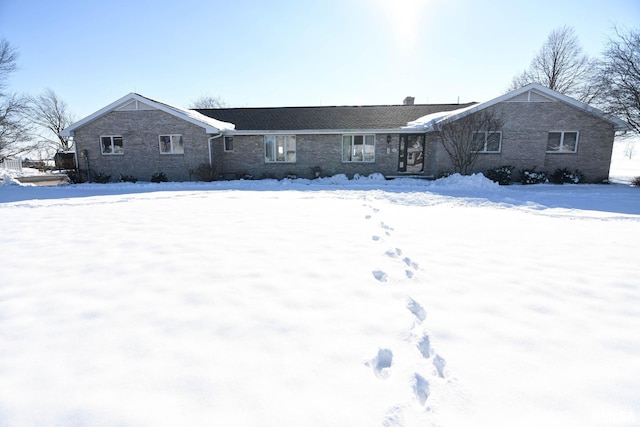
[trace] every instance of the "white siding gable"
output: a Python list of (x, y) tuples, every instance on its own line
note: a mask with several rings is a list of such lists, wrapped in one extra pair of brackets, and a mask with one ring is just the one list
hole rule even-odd
[(503, 102), (557, 102), (554, 99), (534, 90), (529, 90), (512, 98), (506, 100)]
[(117, 108), (116, 111), (129, 111), (152, 110), (156, 110), (157, 108), (152, 107), (152, 106), (139, 101), (134, 99)]

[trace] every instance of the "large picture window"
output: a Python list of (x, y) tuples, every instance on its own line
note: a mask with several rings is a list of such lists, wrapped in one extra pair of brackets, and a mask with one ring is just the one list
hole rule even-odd
[(292, 163), (296, 162), (296, 135), (265, 135), (264, 139), (265, 145), (265, 162), (273, 162)]
[(100, 139), (101, 153), (104, 155), (120, 155), (124, 154), (123, 141), (122, 136), (108, 135), (110, 136), (101, 136)]
[(549, 132), (548, 137), (547, 152), (552, 153), (573, 153), (577, 152), (578, 138), (578, 132), (573, 131), (571, 132)]
[(159, 148), (161, 154), (184, 154), (184, 144), (182, 135), (159, 135)]
[(375, 135), (343, 135), (342, 146), (342, 162), (375, 162)]
[(479, 132), (474, 132), (472, 137), (474, 146), (476, 152), (485, 153), (499, 153), (501, 149), (501, 142), (502, 132), (495, 132), (481, 131)]

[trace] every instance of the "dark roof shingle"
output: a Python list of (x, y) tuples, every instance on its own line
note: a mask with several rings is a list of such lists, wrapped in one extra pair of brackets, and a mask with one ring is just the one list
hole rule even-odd
[(430, 114), (445, 111), (450, 111), (466, 107), (475, 103), (466, 104), (432, 104), (410, 105), (366, 106), (337, 106), (303, 107), (259, 108), (231, 108), (209, 109), (196, 109), (197, 112), (218, 120), (235, 124), (238, 131), (253, 131), (302, 130), (391, 129), (403, 127), (409, 122)]

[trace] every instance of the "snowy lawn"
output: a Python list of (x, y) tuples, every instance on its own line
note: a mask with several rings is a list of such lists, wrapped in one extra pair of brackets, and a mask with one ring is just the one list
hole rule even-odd
[(627, 426), (640, 424), (640, 189), (622, 185), (548, 185), (499, 187), (481, 177), (454, 177), (434, 182), (412, 181), (345, 180), (85, 185), (44, 188), (11, 185), (0, 187), (1, 248), (0, 275), (0, 426), (166, 426), (189, 425), (252, 426), (333, 426), (528, 425)]

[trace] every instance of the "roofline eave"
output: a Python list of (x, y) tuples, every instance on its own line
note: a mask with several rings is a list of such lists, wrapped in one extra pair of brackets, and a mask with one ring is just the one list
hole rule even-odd
[(379, 134), (406, 134), (425, 133), (425, 130), (416, 128), (406, 128), (382, 128), (378, 129), (362, 128), (321, 129), (298, 129), (276, 130), (223, 130), (222, 133), (229, 136), (238, 135), (248, 136), (282, 134), (318, 135), (341, 134), (349, 133), (350, 134), (356, 133)]

